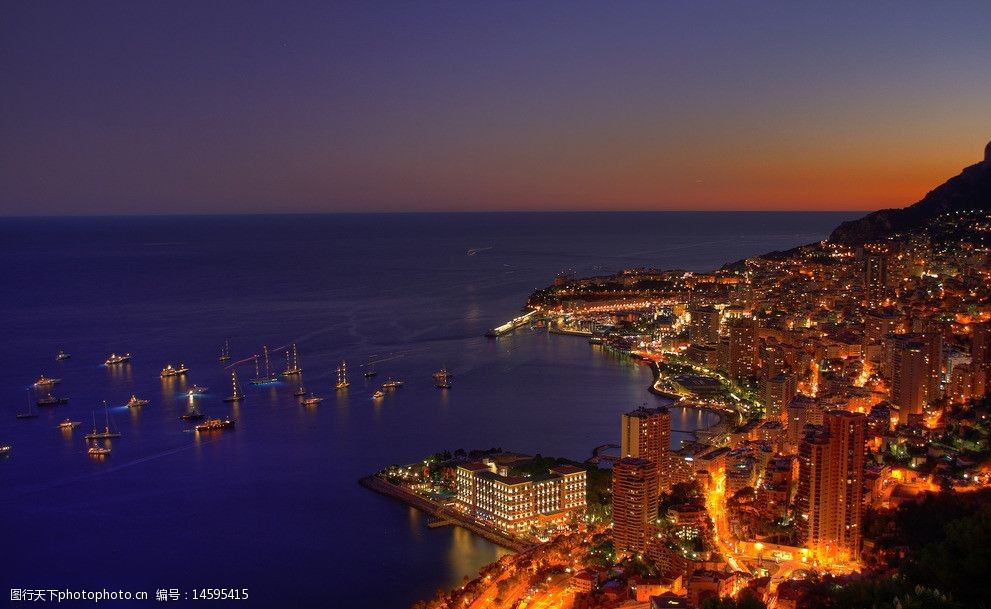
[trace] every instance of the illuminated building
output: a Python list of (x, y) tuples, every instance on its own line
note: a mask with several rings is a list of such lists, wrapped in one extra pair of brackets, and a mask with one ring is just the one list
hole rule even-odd
[(858, 560), (860, 551), (863, 505), (866, 423), (866, 415), (839, 410), (831, 410), (824, 414), (822, 426), (808, 427), (799, 449), (799, 482), (796, 500), (799, 534), (803, 543), (817, 558), (826, 560), (836, 558)]
[(718, 343), (721, 313), (711, 306), (694, 306), (688, 310), (691, 319), (688, 328), (688, 333), (689, 339), (692, 343), (713, 345)]
[(790, 374), (780, 374), (765, 381), (765, 417), (769, 420), (783, 420), (788, 406), (797, 393), (797, 375)]
[(796, 452), (804, 434), (804, 429), (807, 424), (817, 425), (821, 424), (823, 411), (820, 401), (812, 397), (798, 394), (789, 404), (786, 413), (787, 418), (786, 441), (786, 452)]
[(671, 431), (670, 412), (664, 407), (649, 409), (643, 407), (622, 415), (621, 444), (621, 456), (640, 458), (650, 461), (656, 466), (658, 481), (658, 494), (672, 485), (671, 474), (673, 455), (670, 451), (670, 435)]
[(617, 461), (613, 468), (613, 522), (612, 535), (614, 547), (617, 555), (628, 554), (646, 554), (654, 538), (655, 524), (658, 514), (658, 480), (656, 463), (646, 459), (627, 457)]
[(971, 391), (974, 396), (981, 396), (987, 394), (991, 388), (991, 349), (991, 323), (983, 323), (974, 326), (971, 336), (971, 351), (972, 381)]
[(873, 250), (868, 253), (866, 257), (865, 280), (864, 286), (865, 290), (865, 295), (868, 306), (875, 307), (882, 306), (887, 296), (887, 259), (886, 252), (878, 250)]
[(754, 376), (757, 372), (757, 353), (758, 345), (755, 320), (748, 318), (739, 318), (731, 321), (729, 325), (728, 362), (730, 376), (737, 378)]
[(942, 340), (940, 335), (935, 333), (905, 335), (894, 341), (892, 348), (892, 373), (891, 402), (899, 408), (899, 423), (907, 423), (909, 415), (921, 413), (924, 405), (936, 401), (940, 396), (940, 387)]
[(567, 524), (572, 516), (583, 513), (586, 507), (586, 473), (584, 469), (568, 465), (555, 466), (545, 475), (531, 477), (499, 475), (483, 463), (470, 463), (457, 466), (457, 506), (474, 518), (488, 523), (505, 532), (518, 535), (527, 533), (533, 527), (559, 526)]

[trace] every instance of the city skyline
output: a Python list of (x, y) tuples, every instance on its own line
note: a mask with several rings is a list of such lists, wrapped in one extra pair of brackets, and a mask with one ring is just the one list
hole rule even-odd
[(11, 4), (0, 30), (0, 67), (9, 86), (0, 120), (0, 215), (41, 215), (399, 211), (706, 210), (866, 210), (909, 205), (969, 162), (987, 140), (985, 107), (991, 88), (983, 74), (991, 43), (983, 33), (980, 4), (872, 6), (844, 4), (815, 9), (769, 3), (746, 5), (545, 3), (527, 7), (480, 4), (224, 4), (43, 4)]

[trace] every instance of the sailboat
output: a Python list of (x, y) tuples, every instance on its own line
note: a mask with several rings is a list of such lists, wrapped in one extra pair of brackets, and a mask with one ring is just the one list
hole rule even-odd
[(32, 408), (32, 403), (30, 389), (27, 393), (28, 403), (28, 411), (23, 413), (17, 413), (16, 416), (17, 419), (27, 419), (36, 418), (39, 416), (38, 413), (34, 412)]
[(295, 342), (292, 346), (292, 355), (291, 359), (289, 350), (286, 350), (286, 369), (280, 374), (287, 377), (301, 374), (301, 369), (299, 365), (297, 348)]
[(222, 348), (221, 353), (218, 359), (221, 362), (229, 361), (231, 359), (230, 352), (230, 345), (229, 340), (225, 340), (225, 343)]
[(104, 400), (106, 416), (106, 424), (103, 432), (99, 432), (97, 429), (95, 417), (95, 410), (93, 414), (94, 420), (94, 427), (92, 432), (84, 436), (88, 440), (119, 438), (122, 434), (119, 432), (111, 432), (109, 426), (109, 408)]
[(435, 386), (439, 389), (449, 389), (452, 387), (451, 382), (451, 376), (445, 367), (441, 369), (441, 370), (434, 374)]
[(263, 347), (265, 366), (265, 375), (261, 376), (259, 368), (258, 356), (254, 356), (256, 372), (255, 378), (251, 379), (251, 383), (254, 385), (263, 385), (275, 383), (278, 379), (273, 375), (271, 374), (268, 348), (265, 346)]
[(350, 385), (350, 383), (347, 377), (347, 365), (345, 360), (341, 360), (341, 362), (337, 369), (337, 380), (336, 387), (338, 390), (345, 389)]
[(364, 369), (363, 375), (365, 378), (369, 378), (373, 377), (377, 375), (377, 371), (375, 370), (373, 362), (369, 361), (365, 366), (365, 371)]
[(236, 375), (236, 371), (232, 371), (232, 383), (233, 391), (232, 395), (223, 399), (224, 402), (229, 403), (233, 403), (241, 401), (245, 398), (244, 394), (240, 391)]
[(301, 376), (300, 375), (299, 384), (294, 391), (293, 394), (296, 397), (301, 397), (306, 395), (307, 391), (305, 387), (302, 382)]

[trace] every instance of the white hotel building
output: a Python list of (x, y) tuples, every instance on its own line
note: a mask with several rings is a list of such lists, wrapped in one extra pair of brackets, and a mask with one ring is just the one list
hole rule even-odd
[(493, 471), (495, 467), (479, 462), (457, 466), (457, 507), (475, 519), (511, 534), (520, 535), (526, 534), (531, 527), (542, 528), (567, 525), (573, 515), (582, 515), (586, 508), (586, 473), (584, 469), (568, 465), (555, 466), (545, 475), (530, 477), (501, 475)]

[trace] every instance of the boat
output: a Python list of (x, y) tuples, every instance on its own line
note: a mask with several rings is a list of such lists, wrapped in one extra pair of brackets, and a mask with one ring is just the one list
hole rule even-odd
[(68, 404), (69, 398), (65, 397), (55, 396), (48, 394), (48, 395), (36, 401), (36, 405), (40, 407), (56, 406)]
[(387, 381), (382, 384), (382, 389), (394, 389), (402, 387), (404, 383), (398, 380), (394, 380), (390, 377)]
[(221, 353), (218, 359), (221, 362), (225, 362), (231, 360), (230, 351), (230, 344), (228, 338), (225, 342), (222, 348)]
[(188, 421), (201, 420), (206, 416), (197, 409), (193, 408), (178, 417), (181, 420)]
[(307, 390), (301, 385), (296, 388), (293, 394), (295, 397), (299, 397), (304, 396), (307, 394)]
[(102, 457), (111, 454), (111, 449), (106, 447), (90, 447), (88, 450), (88, 454), (91, 456), (98, 456)]
[(337, 390), (345, 389), (351, 384), (347, 377), (347, 365), (345, 360), (341, 360), (340, 364), (337, 369), (337, 382), (335, 386)]
[(215, 431), (227, 429), (233, 429), (236, 423), (230, 418), (225, 419), (209, 419), (202, 423), (195, 426), (195, 430), (198, 432), (202, 432)]
[(111, 432), (109, 428), (109, 409), (104, 401), (106, 416), (106, 424), (103, 432), (99, 432), (96, 425), (95, 412), (94, 413), (94, 427), (92, 432), (85, 435), (86, 440), (118, 438), (122, 435), (120, 432)]
[(375, 399), (380, 399), (384, 397), (385, 393), (381, 390), (376, 390), (371, 396)]
[(446, 375), (441, 377), (436, 377), (435, 382), (435, 386), (439, 389), (448, 389), (452, 388), (451, 379), (449, 376)]
[(1, 445), (0, 446), (0, 456), (8, 456), (12, 451), (12, 446), (7, 444), (3, 444)]
[(60, 429), (67, 430), (71, 430), (81, 425), (81, 422), (75, 422), (68, 419), (66, 419), (59, 424)]
[(365, 369), (362, 375), (366, 378), (370, 378), (375, 376), (378, 374), (374, 367), (374, 363), (370, 362), (365, 365)]
[(432, 375), (435, 380), (444, 379), (450, 378), (452, 376), (448, 371), (444, 365), (443, 367)]
[(300, 399), (300, 403), (305, 406), (315, 406), (324, 400), (324, 398), (311, 393), (309, 396)]
[(244, 399), (244, 394), (240, 391), (235, 371), (232, 371), (232, 383), (233, 391), (232, 395), (227, 397), (222, 400), (227, 403), (231, 403), (238, 402)]
[(67, 353), (60, 349), (56, 357), (56, 361), (63, 361), (71, 358), (71, 355)]
[(275, 376), (271, 374), (268, 348), (265, 346), (263, 347), (265, 366), (265, 374), (263, 377), (260, 373), (258, 356), (254, 355), (255, 369), (255, 377), (250, 381), (254, 385), (265, 385), (278, 382), (278, 380)]
[(209, 388), (200, 386), (194, 384), (188, 391), (187, 394), (190, 397), (206, 394)]
[(141, 407), (147, 405), (151, 402), (148, 400), (139, 398), (135, 395), (133, 393), (126, 405), (129, 408)]
[(178, 368), (173, 367), (172, 364), (167, 364), (162, 370), (160, 374), (161, 379), (174, 377), (183, 376), (188, 372), (188, 368), (183, 364), (181, 362)]
[(52, 386), (60, 382), (61, 379), (47, 377), (43, 374), (32, 384), (36, 387)]
[(105, 361), (104, 364), (106, 366), (110, 366), (123, 364), (129, 362), (131, 359), (131, 355), (127, 353), (120, 355), (115, 353), (111, 353)]
[(36, 418), (40, 415), (32, 410), (32, 402), (30, 394), (30, 390), (29, 389), (27, 394), (28, 400), (28, 408), (27, 412), (19, 413), (15, 414), (17, 419), (29, 419)]
[(299, 375), (302, 371), (299, 365), (297, 348), (295, 342), (292, 346), (292, 357), (290, 357), (290, 351), (286, 349), (286, 369), (281, 374), (286, 377)]

